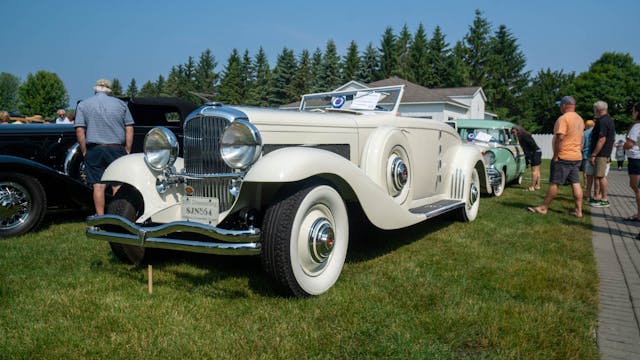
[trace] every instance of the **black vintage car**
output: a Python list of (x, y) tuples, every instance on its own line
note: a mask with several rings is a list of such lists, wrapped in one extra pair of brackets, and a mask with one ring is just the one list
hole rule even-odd
[[(19, 235), (29, 232), (40, 224), (47, 210), (55, 208), (93, 209), (92, 191), (84, 181), (83, 170), (83, 158), (76, 140), (74, 125), (50, 124), (8, 124), (0, 126), (0, 238)], [(126, 100), (135, 122), (133, 152), (142, 152), (144, 137), (149, 130), (157, 126), (167, 127), (178, 136), (178, 141), (182, 142), (182, 121), (197, 105), (179, 98), (165, 97), (156, 98), (135, 98)]]

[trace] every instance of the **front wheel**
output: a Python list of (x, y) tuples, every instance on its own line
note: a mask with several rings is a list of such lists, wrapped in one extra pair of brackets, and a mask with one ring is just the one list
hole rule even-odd
[(501, 180), (499, 184), (493, 186), (493, 194), (495, 197), (499, 197), (503, 194), (506, 184), (506, 178), (505, 174), (503, 170), (499, 170), (501, 178)]
[(37, 179), (27, 175), (11, 172), (0, 172), (0, 238), (22, 235), (37, 227), (43, 221), (47, 206), (47, 200), (45, 191), (41, 184)]
[(480, 196), (480, 183), (477, 169), (473, 169), (471, 176), (469, 180), (466, 184), (466, 189), (467, 195), (465, 201), (465, 206), (460, 209), (458, 213), (460, 220), (467, 222), (473, 221), (477, 216), (479, 210)]
[(313, 183), (287, 189), (279, 199), (267, 209), (264, 217), (262, 238), (263, 246), (262, 263), (265, 270), (286, 294), (301, 297), (322, 294), (332, 287), (340, 275), (346, 256), (348, 244), (348, 216), (345, 204), (338, 192), (332, 186)]
[[(116, 194), (114, 199), (109, 204), (106, 210), (106, 214), (120, 215), (130, 221), (134, 222), (142, 212), (142, 200), (132, 192), (127, 189), (120, 189)], [(115, 256), (121, 261), (132, 264), (141, 264), (145, 259), (146, 249), (143, 247), (122, 244), (110, 242), (110, 246)]]

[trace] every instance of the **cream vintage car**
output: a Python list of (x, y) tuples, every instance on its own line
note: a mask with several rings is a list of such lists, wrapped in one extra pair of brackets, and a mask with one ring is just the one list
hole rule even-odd
[(397, 229), (409, 226), (447, 212), (455, 212), (462, 221), (473, 221), (478, 214), (481, 188), (487, 186), (483, 158), (476, 147), (463, 143), (453, 128), (443, 122), (398, 116), (398, 108), (403, 92), (402, 85), (356, 91), (309, 94), (302, 97), (300, 111), (226, 106), (216, 103), (209, 103), (190, 114), (184, 122), (183, 158), (179, 158), (176, 137), (164, 127), (153, 128), (146, 136), (143, 154), (133, 154), (120, 158), (107, 168), (102, 180), (123, 184), (103, 216), (88, 217), (88, 238), (108, 241), (115, 255), (125, 262), (141, 263), (152, 248), (230, 255), (259, 255), (264, 269), (287, 295), (305, 296), (322, 294), (332, 287), (341, 273), (347, 252), (350, 226), (354, 211), (365, 214), (368, 223), (381, 229)]

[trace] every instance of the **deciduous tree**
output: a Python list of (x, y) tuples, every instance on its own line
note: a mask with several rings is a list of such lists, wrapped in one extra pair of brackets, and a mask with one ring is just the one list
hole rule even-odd
[(49, 117), (55, 113), (57, 109), (66, 109), (69, 104), (69, 97), (66, 89), (63, 83), (56, 73), (41, 70), (33, 74), (29, 73), (25, 82), (20, 85), (18, 89), (18, 107), (21, 112), (26, 115), (41, 115), (45, 117)]

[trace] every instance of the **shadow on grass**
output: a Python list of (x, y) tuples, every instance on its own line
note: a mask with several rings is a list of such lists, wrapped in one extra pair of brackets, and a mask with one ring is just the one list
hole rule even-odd
[[(250, 291), (261, 296), (281, 297), (275, 285), (263, 270), (259, 256), (233, 256), (215, 255), (155, 249), (151, 249), (149, 260), (135, 268), (141, 270), (152, 264), (154, 270), (163, 272), (165, 277), (173, 279), (163, 284), (169, 286), (187, 291), (197, 292), (206, 296), (226, 298), (247, 298), (250, 294), (236, 286), (217, 285), (226, 280), (239, 279), (246, 279)], [(438, 230), (456, 221), (453, 216), (446, 214), (404, 229), (388, 231), (378, 229), (366, 221), (353, 221), (351, 225), (350, 240), (346, 262), (351, 263), (364, 262), (384, 255), (423, 238), (430, 233)], [(132, 266), (124, 264), (111, 253), (109, 271), (114, 271), (120, 276), (146, 285), (147, 277), (140, 278), (141, 271), (133, 271)], [(356, 228), (353, 223), (361, 224)]]
[[(502, 201), (501, 205), (513, 208), (516, 211), (521, 211), (529, 214), (533, 217), (542, 217), (559, 216), (564, 217), (560, 220), (564, 225), (579, 226), (592, 231), (592, 223), (589, 215), (591, 215), (586, 205), (583, 205), (583, 218), (577, 218), (569, 213), (574, 209), (573, 197), (564, 197), (558, 196), (553, 201), (551, 206), (548, 210), (546, 214), (541, 214), (530, 212), (527, 207), (539, 206), (543, 201), (534, 202), (512, 201)], [(554, 205), (561, 202), (563, 203), (561, 209)]]

